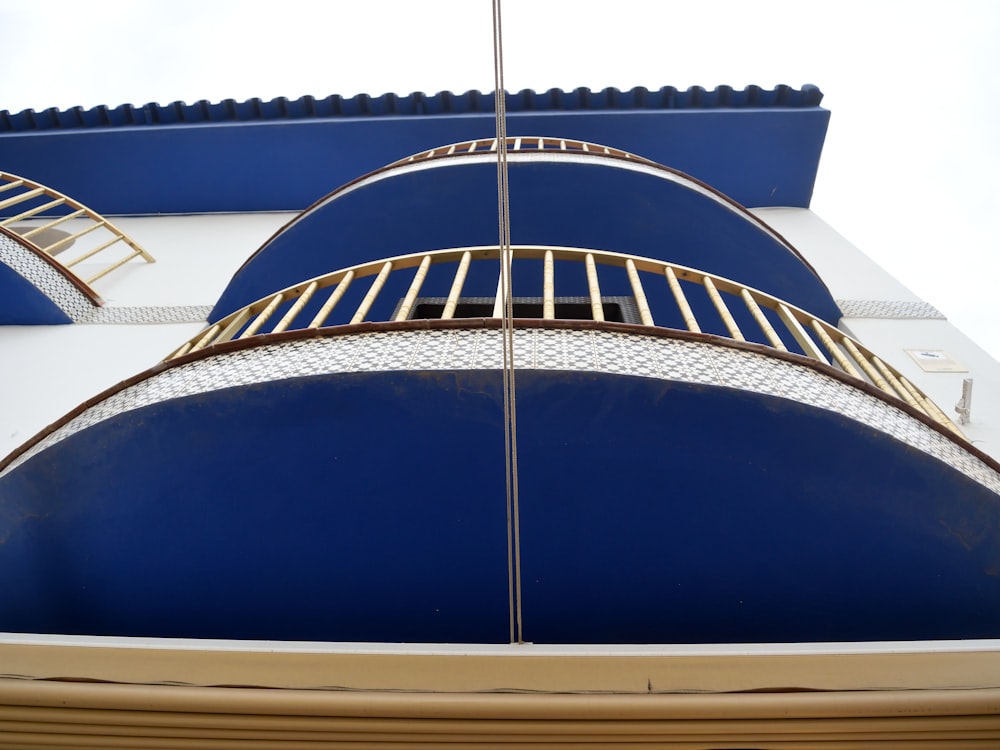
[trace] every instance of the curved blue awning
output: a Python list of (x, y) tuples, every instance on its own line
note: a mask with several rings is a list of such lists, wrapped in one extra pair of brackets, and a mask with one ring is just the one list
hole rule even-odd
[[(785, 240), (756, 218), (697, 181), (670, 170), (618, 160), (546, 154), (513, 154), (509, 165), (511, 236), (513, 244), (559, 245), (622, 252), (667, 260), (739, 281), (788, 301), (836, 325), (840, 310), (820, 278)], [(278, 232), (237, 271), (209, 317), (213, 322), (253, 301), (315, 276), (376, 258), (433, 249), (496, 244), (496, 168), (489, 154), (438, 160), (418, 166), (394, 167), (362, 178), (329, 195)], [(621, 290), (606, 289), (607, 294), (630, 293), (626, 283)], [(495, 280), (478, 294), (493, 294)], [(587, 294), (583, 280), (576, 294)]]

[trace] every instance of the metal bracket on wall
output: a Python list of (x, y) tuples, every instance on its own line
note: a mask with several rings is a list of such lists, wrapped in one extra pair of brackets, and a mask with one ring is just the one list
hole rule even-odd
[(969, 424), (971, 417), (972, 391), (973, 379), (967, 378), (963, 380), (961, 398), (955, 407), (955, 411), (959, 414), (959, 420), (960, 424)]

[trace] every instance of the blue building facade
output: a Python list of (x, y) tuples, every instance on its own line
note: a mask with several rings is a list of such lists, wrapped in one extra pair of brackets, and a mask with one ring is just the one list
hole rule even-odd
[[(207, 104), (5, 115), (0, 164), (65, 192), (105, 215), (303, 209), (238, 267), (208, 313), (205, 328), (160, 363), (91, 399), (0, 462), (4, 544), (0, 548), (0, 631), (77, 636), (340, 643), (603, 646), (931, 641), (1000, 638), (1000, 469), (909, 379), (841, 330), (839, 303), (801, 252), (745, 205), (808, 207), (828, 118), (817, 89), (524, 92), (508, 96), (511, 260), (497, 244), (497, 152), (487, 98), (477, 94)], [(73, 307), (10, 258), (39, 250), (8, 230), (3, 282), (16, 323), (74, 320)], [(501, 265), (510, 262), (516, 407), (505, 403)], [(511, 407), (516, 408), (518, 515), (513, 535), (504, 461)], [(90, 160), (117, 165), (98, 174)]]

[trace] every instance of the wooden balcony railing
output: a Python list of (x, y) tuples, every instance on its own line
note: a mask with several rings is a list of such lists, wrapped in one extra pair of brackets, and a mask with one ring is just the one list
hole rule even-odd
[[(623, 150), (590, 142), (571, 139), (536, 136), (511, 136), (506, 139), (508, 152), (528, 153), (541, 151), (548, 152), (566, 152), (614, 157), (661, 168), (658, 163)], [(386, 166), (387, 169), (407, 164), (445, 157), (468, 154), (495, 154), (498, 147), (498, 138), (487, 138), (446, 145), (415, 154)]]
[[(138, 256), (147, 262), (156, 262), (152, 256), (106, 218), (69, 197), (46, 186), (12, 174), (0, 172), (0, 210), (4, 215), (0, 220), (0, 226), (9, 229), (36, 249), (44, 253), (83, 282), (89, 285)], [(85, 277), (80, 276), (74, 268), (91, 258), (102, 265)], [(68, 253), (73, 258), (65, 258), (62, 254), (75, 244), (80, 252)], [(127, 253), (123, 257), (118, 249), (124, 245)]]
[[(556, 319), (556, 264), (568, 262), (582, 267), (586, 282), (587, 314), (576, 319), (605, 321), (605, 303), (599, 269), (617, 268), (624, 273), (638, 312), (639, 325), (721, 335), (734, 341), (758, 343), (775, 350), (800, 355), (833, 367), (902, 401), (958, 434), (962, 434), (946, 414), (906, 378), (857, 341), (835, 327), (801, 309), (768, 294), (723, 277), (650, 258), (603, 251), (551, 246), (515, 246), (512, 251), (514, 284), (519, 277), (518, 265), (541, 260), (541, 319)], [(404, 255), (361, 264), (307, 280), (257, 301), (221, 319), (174, 351), (167, 361), (224, 342), (294, 329), (306, 329), (365, 322), (390, 276), (415, 268), (404, 295), (395, 303), (391, 316), (382, 316), (380, 320), (402, 321), (412, 319), (421, 289), (432, 267), (450, 264), (450, 289), (442, 304), (422, 307), (441, 319), (454, 318), (463, 301), (462, 292), (472, 261), (499, 261), (502, 252), (496, 247), (470, 247)], [(363, 296), (337, 324), (327, 322), (356, 280), (373, 278)], [(501, 317), (502, 305), (497, 300), (486, 317)], [(562, 292), (580, 294), (579, 285)], [(658, 322), (653, 311), (665, 319)]]

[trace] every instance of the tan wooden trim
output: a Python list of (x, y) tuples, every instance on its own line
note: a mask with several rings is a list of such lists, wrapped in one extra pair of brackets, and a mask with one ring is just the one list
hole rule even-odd
[(673, 646), (669, 645), (625, 646), (446, 645), (358, 644), (280, 644), (257, 642), (95, 638), (81, 645), (66, 642), (0, 642), (0, 659), (6, 675), (17, 675), (32, 680), (91, 680), (140, 684), (240, 685), (267, 688), (425, 691), (470, 693), (486, 691), (569, 693), (611, 692), (640, 695), (674, 692), (823, 691), (963, 690), (980, 689), (1000, 690), (1000, 645), (992, 640), (962, 647), (962, 642), (827, 644), (770, 644)]
[(592, 319), (596, 321), (605, 321), (598, 277), (593, 253), (587, 252), (585, 256), (586, 273), (592, 313)]
[(677, 748), (994, 748), (1000, 745), (1000, 651), (993, 649), (892, 651), (874, 648), (823, 653), (719, 653), (657, 653), (654, 645), (635, 655), (603, 653), (600, 645), (561, 655), (528, 646), (494, 647), (495, 653), (411, 653), (377, 653), (377, 644), (368, 644), (369, 653), (336, 652), (337, 644), (320, 644), (291, 653), (273, 643), (252, 651), (232, 642), (223, 649), (0, 644), (0, 660), (11, 677), (0, 678), (0, 746), (205, 748), (268, 747), (480, 747), (506, 745), (544, 748), (646, 746)]

